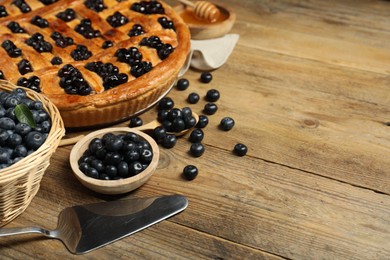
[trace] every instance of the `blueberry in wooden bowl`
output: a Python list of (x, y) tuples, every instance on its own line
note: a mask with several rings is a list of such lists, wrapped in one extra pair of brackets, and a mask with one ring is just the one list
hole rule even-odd
[(126, 193), (138, 188), (146, 182), (154, 173), (159, 160), (159, 149), (157, 143), (149, 135), (137, 130), (125, 127), (115, 127), (113, 128), (106, 128), (92, 132), (78, 141), (72, 149), (70, 156), (70, 161), (71, 167), (77, 179), (86, 187), (96, 192), (104, 194), (121, 194)]

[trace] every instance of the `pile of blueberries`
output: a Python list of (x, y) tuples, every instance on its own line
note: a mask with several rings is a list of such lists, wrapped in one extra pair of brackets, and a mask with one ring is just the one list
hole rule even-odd
[(13, 58), (18, 57), (22, 55), (22, 50), (15, 45), (11, 40), (6, 40), (2, 43), (1, 47), (2, 46), (9, 56)]
[(41, 28), (45, 28), (49, 26), (49, 24), (47, 20), (37, 15), (32, 18), (30, 22), (31, 22), (31, 24), (35, 25)]
[(148, 72), (152, 70), (152, 62), (142, 61), (143, 56), (141, 52), (135, 47), (131, 47), (127, 49), (126, 48), (122, 48), (118, 49), (115, 53), (115, 57), (116, 56), (118, 61), (121, 62), (126, 63), (131, 67), (130, 72), (135, 78), (139, 77)]
[(129, 32), (128, 35), (129, 37), (138, 36), (145, 33), (144, 29), (143, 29), (142, 25), (138, 24), (134, 24), (132, 28)]
[(45, 41), (44, 36), (40, 33), (34, 33), (32, 36), (25, 41), (26, 44), (32, 47), (38, 52), (40, 53), (45, 52), (51, 52), (52, 50), (52, 46), (49, 42)]
[(116, 28), (121, 26), (129, 22), (129, 19), (125, 16), (120, 13), (121, 12), (116, 11), (114, 14), (107, 17), (106, 20), (112, 27)]
[(20, 26), (19, 23), (12, 21), (7, 24), (7, 28), (11, 30), (12, 33), (26, 33), (25, 29)]
[(160, 17), (159, 16), (158, 21), (164, 29), (171, 29), (175, 30), (175, 27), (173, 21), (170, 20), (166, 17)]
[[(27, 97), (25, 90), (17, 88), (10, 92), (0, 92), (0, 170), (17, 162), (38, 149), (46, 140), (51, 128), (51, 120), (49, 115), (44, 108), (42, 102), (33, 100)], [(15, 107), (21, 104), (25, 105), (31, 112), (36, 126), (31, 126), (18, 120), (15, 114)]]
[(88, 148), (83, 154), (78, 161), (79, 169), (86, 175), (95, 179), (110, 180), (114, 180), (131, 177), (137, 175), (148, 167), (153, 158), (153, 152), (149, 143), (143, 138), (135, 133), (130, 133), (118, 134), (108, 133), (99, 138), (95, 138), (89, 143)]
[(103, 0), (86, 0), (84, 3), (86, 7), (96, 12), (100, 12), (107, 8), (104, 4)]
[(70, 37), (64, 37), (60, 32), (56, 31), (49, 36), (55, 41), (55, 43), (56, 45), (61, 48), (65, 48), (69, 46), (74, 44), (74, 42), (72, 38)]
[(71, 57), (76, 61), (80, 61), (89, 59), (92, 55), (92, 52), (88, 50), (88, 48), (84, 45), (78, 44), (75, 49), (71, 51)]
[(159, 109), (157, 118), (161, 125), (153, 130), (152, 136), (157, 143), (161, 145), (165, 148), (172, 148), (176, 145), (177, 139), (175, 133), (179, 133), (196, 125), (196, 120), (192, 113), (191, 108), (187, 107), (180, 109), (175, 107), (172, 99), (168, 97), (164, 97), (160, 102), (158, 108)]
[(140, 45), (143, 46), (148, 46), (148, 47), (156, 49), (158, 55), (161, 60), (168, 58), (168, 57), (174, 50), (174, 49), (171, 44), (167, 43), (163, 43), (158, 36), (149, 36), (151, 37), (146, 37), (141, 40)]
[(86, 18), (80, 21), (80, 24), (76, 25), (75, 30), (77, 32), (83, 36), (84, 38), (89, 39), (96, 38), (101, 36), (101, 32), (98, 30), (93, 29), (91, 20)]
[(89, 85), (88, 83), (83, 77), (80, 71), (72, 65), (70, 64), (65, 64), (58, 72), (58, 76), (60, 77), (60, 81), (59, 85), (64, 89), (67, 94), (89, 95), (92, 91), (92, 89)]
[(67, 9), (61, 12), (57, 13), (56, 17), (66, 22), (68, 22), (74, 20), (76, 18), (76, 14), (74, 10), (70, 8), (67, 8)]
[(39, 77), (35, 76), (30, 76), (28, 79), (24, 77), (19, 78), (17, 82), (18, 87), (19, 86), (28, 88), (33, 90), (39, 93), (40, 91), (41, 93), (40, 85), (40, 81)]
[(115, 87), (128, 81), (128, 76), (124, 73), (120, 73), (118, 67), (115, 66), (111, 63), (104, 63), (99, 61), (97, 62), (91, 62), (86, 64), (85, 67), (89, 70), (94, 72), (99, 75), (102, 79), (105, 90)]
[(30, 6), (23, 0), (13, 0), (12, 2), (15, 6), (19, 8), (19, 10), (23, 13), (27, 13), (31, 11), (32, 10)]
[(144, 14), (164, 14), (165, 12), (165, 11), (161, 3), (155, 0), (150, 0), (152, 1), (141, 1), (137, 3), (134, 3), (130, 8), (131, 10)]
[[(205, 151), (205, 146), (201, 143), (204, 137), (204, 133), (203, 129), (208, 125), (209, 121), (208, 116), (215, 114), (218, 108), (215, 102), (219, 100), (220, 96), (220, 92), (216, 89), (209, 89), (206, 94), (205, 99), (207, 102), (204, 107), (203, 114), (199, 115), (199, 119), (197, 123), (192, 115), (191, 108), (187, 107), (180, 109), (175, 107), (174, 101), (169, 97), (162, 98), (158, 105), (158, 113), (157, 118), (161, 125), (155, 128), (151, 135), (158, 144), (165, 148), (172, 148), (176, 145), (177, 141), (175, 133), (188, 129), (194, 128), (191, 132), (188, 140), (191, 142), (189, 153), (195, 157), (199, 157), (203, 155)], [(187, 165), (183, 170), (183, 176), (188, 180), (192, 180), (196, 178), (198, 174), (198, 168), (194, 165)], [(232, 130), (236, 122), (230, 117), (223, 117), (219, 125), (219, 129), (226, 131)], [(233, 149), (233, 153), (239, 156), (245, 156), (248, 150), (247, 146), (241, 143), (237, 143)], [(182, 91), (188, 89), (190, 84), (187, 79), (182, 78), (177, 81), (176, 88)], [(188, 95), (187, 101), (191, 104), (196, 104), (200, 99), (199, 94), (193, 92)], [(212, 74), (208, 72), (203, 72), (200, 77), (201, 83), (208, 83), (212, 81)], [(142, 121), (139, 117), (135, 117), (130, 120), (129, 127), (137, 127), (142, 125)]]

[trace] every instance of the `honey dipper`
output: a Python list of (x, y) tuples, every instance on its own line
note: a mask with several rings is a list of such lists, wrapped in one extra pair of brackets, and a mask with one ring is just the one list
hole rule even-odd
[(194, 3), (190, 1), (186, 0), (180, 0), (178, 1), (184, 4), (184, 5), (192, 7), (195, 15), (196, 16), (202, 20), (206, 20), (210, 22), (215, 22), (218, 18), (220, 14), (220, 11), (217, 6), (207, 1), (197, 1)]

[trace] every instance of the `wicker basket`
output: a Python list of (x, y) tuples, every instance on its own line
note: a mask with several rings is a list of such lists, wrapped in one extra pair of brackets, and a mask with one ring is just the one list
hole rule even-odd
[[(0, 170), (0, 226), (5, 225), (22, 213), (28, 206), (38, 191), (42, 177), (50, 162), (50, 157), (55, 151), (65, 133), (64, 125), (57, 108), (50, 102), (48, 98), (29, 89), (25, 89), (29, 98), (34, 100), (38, 100), (42, 102), (44, 107), (51, 117), (52, 125), (51, 129), (46, 141), (38, 150), (14, 164), (4, 169)], [(0, 90), (9, 92), (17, 86), (6, 81), (0, 80)]]

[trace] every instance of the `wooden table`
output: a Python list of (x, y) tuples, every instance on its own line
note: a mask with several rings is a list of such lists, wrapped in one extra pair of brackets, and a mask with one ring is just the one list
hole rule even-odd
[[(186, 98), (190, 92), (197, 92), (203, 97), (208, 89), (215, 88), (221, 92), (217, 113), (209, 117), (210, 123), (205, 129), (205, 154), (196, 159), (188, 154), (190, 144), (186, 137), (181, 138), (173, 149), (161, 149), (161, 158), (155, 175), (144, 186), (126, 196), (133, 197), (144, 197), (178, 193), (189, 197), (189, 207), (182, 213), (122, 240), (77, 258), (106, 259), (129, 259), (136, 258), (159, 259), (276, 259), (281, 258), (306, 259), (390, 259), (390, 2), (377, 0), (339, 0), (319, 1), (275, 0), (217, 1), (233, 8), (237, 14), (237, 20), (231, 32), (241, 35), (239, 41), (227, 63), (213, 73), (214, 79), (209, 85), (198, 82), (200, 71), (190, 70), (184, 76), (190, 80), (190, 87), (187, 91), (172, 90), (170, 94), (178, 107), (188, 106)], [(111, 199), (85, 189), (73, 176), (68, 161), (71, 146), (59, 148), (51, 160), (51, 164), (42, 181), (40, 190), (26, 211), (7, 226), (14, 227), (37, 225), (55, 229), (58, 214), (64, 207)], [(0, 239), (0, 259), (67, 259), (76, 257), (68, 252), (61, 242), (32, 235)], [(183, 166), (195, 164), (200, 172), (194, 181), (186, 181), (181, 176)], [(235, 119), (235, 127), (227, 133), (218, 128), (219, 121), (226, 115)], [(241, 157), (232, 154), (233, 147), (240, 141), (249, 147), (248, 155)], [(157, 115), (154, 109), (141, 116), (145, 123), (151, 120)], [(201, 114), (205, 102), (203, 98), (198, 104), (190, 106)]]

